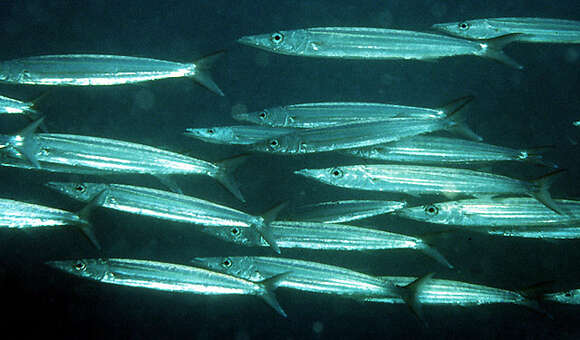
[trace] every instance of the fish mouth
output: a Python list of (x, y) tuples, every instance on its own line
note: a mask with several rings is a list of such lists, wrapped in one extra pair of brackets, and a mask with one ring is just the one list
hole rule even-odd
[(235, 120), (240, 121), (248, 121), (249, 117), (249, 113), (235, 113), (237, 114), (232, 114), (232, 118)]
[(295, 170), (294, 173), (295, 175), (299, 175), (307, 177), (312, 177), (312, 176), (309, 169), (301, 169), (299, 170)]
[(196, 266), (207, 268), (206, 263), (203, 258), (197, 257), (190, 260), (190, 263)]
[(237, 42), (243, 45), (249, 46), (253, 46), (255, 45), (254, 40), (251, 36), (243, 36), (237, 40)]

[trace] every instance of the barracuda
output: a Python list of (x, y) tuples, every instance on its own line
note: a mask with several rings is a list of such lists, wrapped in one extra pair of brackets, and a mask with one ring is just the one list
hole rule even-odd
[(289, 274), (280, 281), (280, 287), (284, 287), (304, 291), (336, 295), (358, 299), (373, 297), (400, 297), (406, 301), (416, 314), (420, 316), (421, 309), (416, 297), (422, 291), (424, 284), (429, 280), (419, 279), (404, 287), (399, 287), (383, 279), (340, 267), (314, 262), (285, 258), (261, 257), (208, 257), (206, 258), (195, 258), (192, 262), (199, 266), (252, 281), (259, 281), (266, 277), (283, 273)]
[(556, 239), (574, 239), (580, 237), (580, 202), (569, 200), (554, 200), (563, 214), (556, 213), (533, 198), (523, 197), (519, 198), (493, 198), (461, 200), (430, 204), (425, 206), (405, 208), (395, 213), (399, 216), (420, 221), (448, 225), (458, 225), (473, 231), (483, 232), (494, 235), (503, 236)]
[(270, 235), (268, 225), (280, 208), (267, 213), (263, 217), (251, 215), (238, 210), (193, 197), (171, 192), (142, 187), (118, 184), (80, 183), (62, 182), (48, 182), (46, 186), (77, 200), (88, 201), (103, 191), (104, 197), (97, 203), (102, 207), (134, 214), (178, 222), (207, 226), (218, 229), (225, 227), (232, 227), (251, 230), (247, 234), (258, 233), (264, 237), (275, 251), (279, 253), (279, 249)]
[(27, 203), (13, 200), (0, 198), (0, 228), (27, 229), (34, 229), (44, 227), (55, 227), (69, 225), (76, 226), (97, 249), (101, 249), (98, 241), (95, 235), (91, 224), (88, 219), (91, 211), (101, 198), (97, 192), (95, 196), (85, 208), (76, 213), (34, 204)]
[(177, 174), (184, 175), (205, 175), (214, 178), (240, 200), (245, 201), (233, 176), (233, 171), (244, 161), (245, 157), (234, 158), (216, 164), (176, 153), (145, 145), (104, 138), (64, 134), (33, 133), (43, 119), (39, 119), (16, 135), (0, 135), (0, 143), (6, 146), (0, 150), (0, 165), (12, 167), (79, 174), (99, 175), (122, 174), (147, 174), (155, 176), (165, 181), (169, 180), (164, 176)]
[(533, 197), (549, 208), (561, 214), (561, 210), (551, 197), (548, 190), (556, 175), (564, 170), (557, 170), (533, 181), (525, 181), (494, 174), (466, 169), (411, 165), (394, 165), (378, 164), (376, 165), (357, 165), (318, 169), (301, 169), (294, 173), (331, 185), (346, 188), (386, 192), (399, 192), (413, 195), (434, 194), (460, 194), (472, 196), (528, 195)]
[(199, 139), (206, 142), (218, 144), (239, 145), (246, 145), (255, 143), (272, 137), (276, 137), (294, 131), (293, 129), (280, 129), (258, 126), (223, 126), (221, 127), (199, 128), (188, 128), (184, 134), (187, 136)]
[(325, 152), (370, 146), (399, 140), (403, 138), (441, 130), (459, 130), (480, 141), (480, 137), (471, 132), (467, 127), (450, 119), (396, 119), (398, 120), (370, 122), (313, 129), (303, 129), (259, 142), (249, 146), (250, 150), (278, 154), (301, 154)]
[(406, 206), (406, 202), (394, 201), (372, 200), (348, 200), (344, 201), (334, 201), (300, 206), (294, 209), (292, 215), (301, 221), (328, 223), (340, 223), (367, 218), (379, 215), (390, 213), (403, 208)]
[[(378, 230), (338, 224), (290, 221), (274, 221), (269, 224), (269, 233), (279, 248), (296, 248), (321, 250), (354, 251), (382, 250), (393, 249), (411, 249), (421, 251), (445, 266), (452, 268), (453, 266), (435, 249), (421, 239), (415, 237)], [(230, 228), (204, 228), (204, 232), (220, 239), (245, 246), (260, 247), (268, 246), (267, 242), (249, 230), (235, 226)]]
[(344, 150), (345, 153), (366, 159), (379, 160), (394, 162), (404, 162), (424, 164), (459, 163), (485, 163), (503, 161), (510, 161), (529, 162), (555, 166), (544, 161), (541, 154), (544, 148), (521, 150), (461, 139), (429, 136), (414, 136), (390, 143), (359, 149)]
[(465, 55), (471, 55), (494, 59), (519, 69), (524, 68), (501, 51), (503, 47), (517, 39), (517, 35), (503, 37), (483, 42), (477, 42), (449, 37), (441, 35), (411, 31), (374, 28), (350, 27), (320, 27), (277, 32), (243, 37), (238, 40), (239, 43), (275, 53), (298, 56), (371, 60), (400, 59), (431, 60), (446, 57)]
[(169, 78), (189, 77), (193, 79), (211, 91), (222, 96), (224, 95), (211, 78), (208, 71), (212, 64), (223, 53), (217, 53), (192, 63), (182, 63), (148, 58), (108, 55), (74, 54), (66, 55), (50, 55), (31, 57), (0, 62), (0, 81), (14, 84), (88, 86), (100, 86), (126, 84)]
[(182, 293), (190, 293), (204, 295), (252, 295), (260, 297), (281, 315), (286, 317), (286, 313), (282, 309), (272, 291), (278, 287), (286, 274), (276, 275), (258, 282), (252, 282), (232, 276), (200, 268), (182, 265), (143, 260), (112, 258), (107, 259), (85, 259), (47, 262), (47, 265), (73, 275), (104, 283), (124, 286), (135, 287)]
[(580, 289), (573, 289), (571, 290), (563, 291), (559, 292), (547, 293), (542, 295), (541, 298), (542, 301), (554, 302), (562, 304), (571, 304), (576, 305), (580, 304)]
[[(529, 299), (519, 292), (457, 281), (430, 278), (417, 294), (416, 299), (422, 304), (437, 305), (472, 306), (476, 306), (488, 304), (511, 304), (522, 305), (537, 310), (538, 306), (536, 302)], [(381, 276), (380, 278), (399, 286), (405, 286), (417, 280), (417, 277), (387, 276)], [(405, 302), (401, 299), (396, 297), (377, 298), (371, 297), (363, 299), (364, 301), (396, 304)]]
[(580, 43), (580, 21), (575, 21), (558, 19), (540, 18), (513, 17), (511, 18), (499, 18), (477, 19), (458, 22), (454, 22), (438, 24), (433, 25), (432, 28), (457, 37), (472, 39), (492, 39), (509, 34), (520, 33), (516, 41), (535, 43)]
[(233, 118), (240, 121), (245, 121), (265, 126), (285, 128), (320, 128), (358, 123), (399, 119), (442, 119), (461, 109), (473, 99), (470, 95), (455, 100), (441, 108), (428, 108), (398, 105), (394, 104), (343, 102), (312, 103), (298, 104), (269, 108), (259, 111), (246, 113), (234, 114)]

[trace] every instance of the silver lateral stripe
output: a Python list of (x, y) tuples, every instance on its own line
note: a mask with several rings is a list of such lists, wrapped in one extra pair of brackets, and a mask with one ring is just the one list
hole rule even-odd
[(344, 201), (334, 201), (300, 206), (294, 209), (291, 216), (295, 216), (294, 220), (328, 223), (340, 223), (367, 218), (392, 212), (404, 208), (407, 202), (393, 201), (371, 200), (346, 200)]

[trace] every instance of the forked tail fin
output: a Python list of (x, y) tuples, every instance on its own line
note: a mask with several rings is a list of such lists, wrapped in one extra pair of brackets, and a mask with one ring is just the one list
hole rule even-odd
[(507, 45), (511, 43), (519, 40), (525, 34), (519, 33), (513, 33), (490, 39), (485, 41), (480, 44), (487, 45), (484, 49), (482, 56), (498, 61), (519, 70), (523, 70), (525, 68), (523, 66), (503, 52), (503, 48)]
[(39, 144), (34, 140), (34, 135), (39, 126), (43, 123), (44, 118), (40, 118), (23, 128), (19, 133), (12, 137), (9, 144), (15, 150), (25, 159), (31, 163), (35, 168), (40, 168), (40, 165), (36, 156), (39, 150)]
[(422, 310), (422, 306), (418, 298), (421, 291), (429, 282), (436, 273), (430, 273), (417, 279), (405, 286), (396, 286), (398, 292), (400, 297), (404, 300), (411, 310), (427, 327), (428, 325), (423, 315)]
[(237, 183), (234, 178), (234, 172), (241, 164), (247, 160), (248, 156), (246, 155), (243, 155), (227, 159), (217, 163), (219, 170), (213, 177), (228, 190), (238, 199), (242, 202), (246, 202)]
[(105, 190), (100, 191), (84, 208), (77, 212), (77, 214), (80, 218), (80, 222), (77, 226), (89, 241), (94, 245), (97, 250), (101, 250), (102, 249), (95, 234), (94, 229), (92, 224), (89, 220), (91, 215), (95, 208), (101, 205), (106, 195)]
[(281, 315), (287, 318), (287, 315), (278, 302), (275, 295), (273, 291), (277, 289), (286, 277), (292, 273), (290, 272), (286, 272), (284, 273), (278, 274), (257, 283), (259, 285), (263, 288), (260, 295), (268, 305), (269, 305)]
[(209, 90), (221, 96), (225, 96), (222, 91), (213, 80), (209, 71), (217, 59), (219, 59), (226, 51), (219, 51), (195, 61), (194, 66), (195, 64), (194, 71), (190, 76), (200, 84), (205, 87)]
[(535, 186), (535, 190), (529, 193), (533, 197), (550, 209), (562, 216), (563, 212), (556, 202), (552, 198), (549, 192), (549, 189), (556, 177), (558, 175), (566, 171), (565, 169), (559, 169), (532, 181)]

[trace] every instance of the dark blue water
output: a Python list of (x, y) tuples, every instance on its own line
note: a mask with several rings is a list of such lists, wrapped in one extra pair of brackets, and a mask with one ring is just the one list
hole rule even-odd
[[(243, 152), (240, 148), (205, 144), (182, 136), (184, 128), (234, 124), (230, 112), (312, 101), (370, 101), (434, 107), (466, 94), (477, 96), (467, 111), (467, 122), (488, 142), (513, 147), (556, 146), (547, 156), (568, 170), (552, 187), (554, 197), (579, 197), (577, 156), (580, 131), (570, 123), (580, 118), (580, 45), (509, 45), (505, 52), (526, 66), (523, 72), (480, 57), (449, 58), (434, 62), (395, 61), (367, 62), (306, 59), (270, 54), (234, 43), (241, 36), (311, 26), (361, 26), (424, 30), (434, 23), (481, 17), (520, 16), (580, 19), (580, 4), (576, 1), (379, 1), (144, 1), (31, 1), (0, 2), (1, 60), (44, 54), (89, 53), (141, 56), (188, 62), (224, 48), (227, 55), (215, 65), (212, 75), (227, 97), (216, 96), (189, 79), (175, 79), (130, 86), (91, 88), (53, 88), (1, 85), (0, 94), (28, 100), (49, 92), (39, 104), (50, 131), (107, 137), (153, 145), (209, 160), (220, 160)], [(503, 305), (468, 308), (426, 306), (424, 311), (430, 327), (425, 329), (404, 305), (361, 304), (350, 300), (280, 289), (277, 297), (289, 316), (284, 320), (257, 298), (192, 296), (103, 285), (59, 273), (43, 265), (48, 260), (98, 256), (81, 234), (71, 228), (62, 231), (0, 232), (0, 302), (4, 312), (2, 333), (15, 330), (24, 336), (37, 330), (64, 338), (230, 338), (241, 339), (272, 338), (291, 339), (314, 338), (578, 338), (580, 332), (578, 306), (546, 306), (554, 320), (516, 306)], [(422, 275), (434, 271), (440, 277), (515, 289), (552, 279), (559, 288), (580, 288), (580, 254), (578, 241), (553, 242), (496, 238), (464, 232), (439, 234), (432, 241), (458, 269), (449, 271), (423, 255), (409, 251), (375, 252), (349, 254), (286, 250), (283, 255), (339, 265), (372, 274)], [(183, 192), (258, 214), (279, 202), (308, 203), (331, 199), (367, 198), (404, 199), (421, 205), (426, 199), (348, 191), (324, 186), (293, 175), (292, 170), (307, 167), (327, 167), (347, 160), (330, 155), (289, 158), (254, 155), (236, 174), (248, 203), (241, 204), (209, 177), (176, 177)], [(195, 228), (98, 209), (92, 219), (107, 256), (139, 258), (184, 263), (197, 256), (242, 255), (271, 255), (268, 249), (247, 249), (227, 244), (195, 232)], [(78, 176), (58, 175), (4, 168), (0, 170), (1, 196), (71, 210), (81, 209), (80, 204), (49, 191), (41, 185), (49, 180), (79, 180)], [(416, 235), (447, 229), (437, 226), (405, 221), (393, 217), (377, 217), (360, 224)], [(484, 169), (520, 178), (535, 178), (548, 170), (529, 165), (495, 165)], [(141, 177), (88, 178), (163, 188), (154, 178)], [(2, 120), (2, 132), (12, 132), (24, 126), (25, 120)]]

